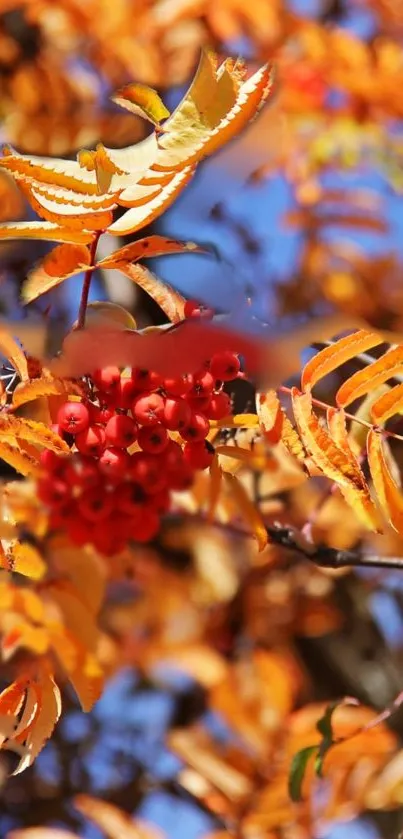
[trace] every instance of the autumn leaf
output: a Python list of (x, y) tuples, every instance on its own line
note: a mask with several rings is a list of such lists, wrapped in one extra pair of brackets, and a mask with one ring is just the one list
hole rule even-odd
[(251, 535), (253, 535), (257, 542), (259, 551), (261, 551), (268, 545), (268, 533), (257, 506), (252, 502), (246, 490), (237, 477), (224, 471), (223, 476), (231, 495), (240, 514), (251, 530)]
[(301, 389), (313, 388), (315, 384), (327, 375), (337, 369), (360, 353), (372, 348), (384, 342), (380, 335), (364, 330), (359, 330), (331, 344), (313, 356), (306, 364), (303, 369), (301, 376)]
[(45, 561), (36, 547), (28, 543), (23, 543), (15, 540), (8, 548), (6, 554), (6, 569), (28, 577), (34, 580), (38, 580), (42, 578), (46, 572), (47, 568)]
[(6, 223), (0, 224), (0, 239), (39, 239), (43, 240), (65, 242), (79, 244), (91, 244), (93, 237), (93, 233), (84, 229), (73, 229), (68, 226), (62, 226), (58, 224), (47, 221), (43, 222), (22, 222)]
[(132, 83), (118, 90), (111, 98), (117, 104), (133, 113), (146, 119), (155, 125), (158, 125), (169, 116), (170, 113), (155, 90), (143, 84), (137, 83)]
[(66, 382), (61, 379), (53, 378), (49, 376), (42, 376), (38, 378), (18, 384), (14, 391), (12, 402), (15, 409), (29, 402), (42, 397), (62, 394), (66, 394)]
[(90, 263), (90, 256), (88, 248), (83, 245), (63, 244), (58, 246), (47, 255), (39, 266), (31, 272), (23, 286), (22, 293), (22, 299), (26, 304), (31, 302), (61, 283), (67, 278), (79, 273), (87, 268)]
[(343, 383), (338, 390), (336, 396), (337, 404), (341, 407), (346, 407), (360, 397), (366, 394), (394, 376), (403, 372), (403, 346), (399, 345), (389, 350), (371, 364), (354, 374)]
[(403, 494), (402, 490), (396, 483), (393, 478), (385, 458), (381, 434), (372, 428), (368, 433), (367, 442), (367, 447), (368, 461), (375, 490), (381, 507), (387, 519), (395, 530), (403, 535)]
[(22, 381), (27, 381), (29, 377), (28, 374), (28, 365), (26, 355), (15, 340), (4, 328), (0, 328), (0, 353), (12, 364)]
[(371, 418), (374, 423), (378, 425), (384, 425), (388, 419), (397, 414), (401, 413), (403, 409), (403, 383), (396, 385), (380, 396), (372, 403), (370, 411)]
[(184, 319), (184, 314), (185, 298), (168, 284), (161, 280), (145, 267), (137, 264), (117, 262), (115, 266), (108, 266), (115, 267), (131, 280), (150, 296), (160, 307), (169, 320), (173, 323), (178, 323)]
[(164, 255), (184, 253), (197, 253), (202, 254), (207, 253), (205, 249), (193, 242), (180, 242), (161, 235), (152, 235), (147, 237), (139, 239), (132, 243), (121, 248), (97, 263), (97, 267), (113, 268), (118, 267), (119, 263), (136, 262), (145, 258), (153, 258)]
[(162, 839), (162, 834), (152, 826), (137, 819), (133, 820), (128, 814), (112, 804), (92, 797), (88, 795), (76, 795), (73, 802), (76, 809), (83, 815), (97, 826), (105, 835), (109, 839)]
[(34, 459), (16, 446), (14, 446), (3, 440), (0, 443), (0, 460), (3, 460), (16, 470), (18, 472), (25, 476), (35, 477), (39, 475), (39, 462)]

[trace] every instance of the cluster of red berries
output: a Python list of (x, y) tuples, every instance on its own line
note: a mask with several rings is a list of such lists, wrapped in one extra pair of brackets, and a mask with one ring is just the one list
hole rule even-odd
[(112, 555), (121, 551), (129, 541), (148, 542), (158, 533), (161, 517), (170, 507), (172, 492), (186, 490), (192, 485), (195, 471), (207, 468), (213, 459), (213, 448), (206, 439), (210, 429), (210, 420), (218, 420), (231, 413), (231, 399), (223, 389), (224, 383), (235, 379), (241, 371), (238, 355), (229, 351), (216, 354), (196, 373), (174, 378), (164, 378), (155, 372), (134, 368), (129, 375), (112, 366), (101, 369), (85, 380), (85, 394), (80, 401), (67, 401), (60, 409), (53, 429), (71, 445), (70, 456), (60, 456), (46, 449), (41, 456), (43, 474), (38, 483), (38, 497), (49, 508), (51, 528), (65, 530), (75, 545), (93, 544), (100, 553)]

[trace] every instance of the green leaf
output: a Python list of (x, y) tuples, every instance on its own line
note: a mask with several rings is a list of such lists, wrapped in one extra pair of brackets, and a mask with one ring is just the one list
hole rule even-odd
[(289, 795), (292, 801), (297, 802), (301, 801), (302, 797), (302, 785), (309, 760), (314, 754), (318, 752), (318, 745), (306, 747), (295, 754), (292, 761), (290, 769), (288, 786), (289, 790)]
[(333, 715), (336, 709), (344, 705), (356, 705), (358, 701), (350, 697), (346, 697), (330, 704), (326, 709), (324, 714), (318, 721), (316, 725), (317, 730), (322, 736), (322, 740), (318, 748), (318, 753), (315, 762), (315, 770), (316, 774), (319, 778), (323, 778), (323, 765), (324, 759), (328, 751), (337, 741), (335, 740), (332, 725)]

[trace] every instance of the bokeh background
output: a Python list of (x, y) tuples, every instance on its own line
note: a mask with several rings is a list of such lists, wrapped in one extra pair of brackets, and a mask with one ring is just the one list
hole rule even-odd
[[(196, 178), (171, 210), (153, 226), (153, 231), (213, 246), (218, 259), (190, 255), (161, 259), (151, 268), (186, 295), (221, 309), (229, 308), (237, 295), (249, 297), (254, 312), (267, 323), (292, 325), (335, 309), (364, 319), (369, 325), (400, 332), (403, 318), (402, 243), (403, 6), (398, 0), (115, 0), (0, 0), (0, 140), (26, 153), (68, 157), (99, 142), (118, 147), (135, 142), (149, 130), (142, 121), (119, 110), (108, 98), (116, 88), (134, 79), (156, 87), (170, 109), (179, 101), (196, 67), (202, 46), (246, 58), (252, 68), (267, 60), (274, 62), (276, 77), (273, 99), (255, 123), (231, 146), (201, 166)], [(24, 777), (3, 783), (0, 822), (0, 836), (21, 826), (52, 825), (68, 827), (85, 839), (100, 839), (103, 834), (70, 803), (77, 793), (93, 793), (156, 825), (171, 839), (197, 839), (224, 828), (213, 800), (181, 780), (184, 762), (167, 742), (167, 729), (202, 722), (224, 748), (229, 736), (224, 703), (208, 704), (205, 680), (176, 671), (138, 672), (138, 638), (131, 635), (139, 597), (153, 569), (161, 569), (174, 592), (171, 619), (179, 636), (189, 631), (181, 586), (194, 559), (194, 536), (172, 533), (159, 551), (138, 557), (137, 578), (130, 588), (115, 584), (104, 624), (124, 641), (119, 673), (111, 665), (111, 682), (91, 715), (79, 713), (73, 697), (52, 741)], [(305, 681), (299, 700), (321, 701), (348, 693), (381, 710), (401, 688), (403, 625), (403, 590), (399, 573), (329, 575), (285, 563), (275, 578), (252, 563), (240, 588), (228, 582), (228, 559), (236, 550), (231, 541), (220, 543), (219, 592), (202, 602), (203, 632), (229, 661), (245, 654), (254, 641), (296, 657)], [(76, 316), (81, 280), (76, 276), (26, 310), (19, 304), (19, 290), (28, 270), (45, 252), (42, 242), (0, 245), (0, 307), (4, 319), (24, 321), (54, 347)], [(343, 792), (351, 811), (340, 806), (316, 834), (332, 839), (397, 839), (403, 823), (396, 792), (392, 807), (355, 805), (352, 790)], [(95, 276), (91, 299), (111, 299), (132, 310), (140, 326), (161, 322), (160, 310), (123, 276), (110, 272)], [(30, 212), (12, 181), (0, 173), (0, 220), (26, 218)], [(303, 839), (310, 835), (287, 815), (279, 825), (260, 824), (265, 836)], [(341, 542), (354, 525), (333, 513), (322, 530)], [(275, 674), (270, 674), (267, 713), (277, 709)], [(205, 548), (217, 560), (217, 545), (206, 541)], [(403, 722), (396, 716), (391, 724), (400, 736)], [(395, 783), (403, 773), (401, 761), (394, 773)], [(153, 595), (163, 599), (163, 583)], [(110, 241), (110, 250), (124, 243)], [(238, 678), (250, 679), (247, 669)]]

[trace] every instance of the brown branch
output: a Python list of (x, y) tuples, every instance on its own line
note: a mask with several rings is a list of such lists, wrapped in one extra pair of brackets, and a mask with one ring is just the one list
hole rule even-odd
[(91, 244), (90, 251), (90, 264), (84, 276), (80, 302), (76, 329), (83, 329), (85, 325), (86, 313), (88, 304), (88, 300), (91, 282), (95, 268), (94, 263), (98, 244), (102, 231), (97, 231)]

